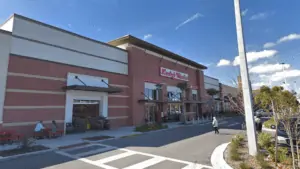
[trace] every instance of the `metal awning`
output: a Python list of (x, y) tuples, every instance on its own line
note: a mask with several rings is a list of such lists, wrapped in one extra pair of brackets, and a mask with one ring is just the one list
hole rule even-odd
[[(177, 101), (163, 100), (164, 101), (160, 100), (156, 100), (144, 99), (139, 99), (138, 102), (142, 102), (153, 103), (178, 103), (178, 104), (182, 103), (181, 101)], [(185, 100), (184, 103), (193, 103), (191, 104), (203, 103), (203, 101), (193, 100)]]
[(113, 87), (110, 86), (106, 88), (104, 87), (87, 86), (83, 85), (71, 85), (69, 86), (65, 86), (61, 89), (68, 90), (72, 90), (89, 91), (100, 92), (115, 93), (119, 93), (123, 91), (121, 88)]

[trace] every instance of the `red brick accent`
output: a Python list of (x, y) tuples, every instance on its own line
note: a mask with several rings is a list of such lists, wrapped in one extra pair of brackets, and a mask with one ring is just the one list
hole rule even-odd
[(130, 106), (128, 105), (129, 99), (130, 98), (116, 97), (108, 97), (108, 103), (109, 107), (111, 105), (126, 106)]
[(124, 116), (128, 116), (129, 115), (129, 111), (128, 110), (130, 109), (126, 108), (121, 108), (123, 109), (109, 109), (108, 112), (108, 117), (113, 117)]
[(30, 74), (34, 75), (47, 76), (53, 77), (66, 78), (67, 77), (67, 73), (69, 72), (88, 75), (95, 76), (105, 77), (109, 79), (109, 83), (123, 85), (128, 85), (128, 76), (119, 74), (106, 72), (92, 69), (84, 68), (57, 63), (46, 61), (36, 59), (26, 58), (28, 57), (12, 56), (11, 54), (9, 61), (9, 65), (8, 70), (9, 72), (20, 73)]
[(37, 109), (25, 110), (27, 109), (19, 110), (10, 110), (4, 109), (4, 115), (3, 120), (5, 123), (18, 122), (28, 122), (37, 121), (44, 120), (42, 121), (53, 120), (64, 120), (65, 116), (65, 109), (63, 108), (61, 109)]
[(111, 129), (117, 128), (125, 126), (128, 126), (128, 119), (114, 119), (110, 120), (110, 125)]
[[(184, 81), (169, 78), (160, 76), (160, 67), (164, 67), (170, 69), (175, 70), (179, 72), (185, 73), (189, 75), (189, 85), (196, 86), (201, 90), (203, 90), (204, 82), (203, 77), (203, 73), (199, 75), (199, 71), (194, 69), (188, 68), (182, 65), (162, 59), (162, 61), (159, 57), (146, 53), (145, 51), (135, 47), (128, 47), (127, 50), (128, 50), (129, 78), (130, 83), (131, 95), (130, 112), (132, 112), (131, 116), (132, 124), (137, 125), (144, 123), (144, 103), (137, 103), (138, 100), (143, 98), (142, 92), (144, 91), (144, 81), (151, 81), (163, 83), (170, 86), (176, 86), (180, 82)], [(164, 111), (166, 109), (164, 105)]]
[(7, 89), (14, 89), (33, 90), (44, 90), (48, 91), (63, 92), (62, 87), (66, 85), (66, 82), (62, 81), (52, 80), (42, 79), (25, 77), (9, 76), (7, 78)]
[(64, 106), (65, 104), (65, 95), (63, 94), (48, 94), (30, 93), (26, 93), (10, 92), (6, 92), (4, 105), (7, 106)]

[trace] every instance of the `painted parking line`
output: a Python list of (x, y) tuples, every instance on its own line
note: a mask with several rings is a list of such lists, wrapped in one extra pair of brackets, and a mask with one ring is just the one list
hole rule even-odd
[[(212, 169), (212, 167), (211, 166), (203, 165), (186, 161), (170, 158), (156, 155), (137, 151), (131, 150), (124, 148), (120, 148), (97, 143), (94, 143), (93, 146), (97, 146), (102, 147), (91, 151), (84, 152), (80, 152), (77, 154), (73, 154), (67, 153), (71, 151), (69, 151), (63, 150), (65, 151), (56, 151), (56, 153), (78, 160), (82, 161), (86, 163), (106, 169), (118, 169), (115, 167), (109, 165), (114, 165), (114, 161), (119, 161), (127, 158), (131, 156), (137, 155), (149, 157), (147, 159), (139, 162), (135, 162), (134, 164), (130, 164), (129, 166), (124, 167), (124, 169), (141, 169), (149, 167), (156, 168), (156, 166), (155, 165), (165, 161), (182, 164), (182, 169)], [(122, 151), (122, 153), (105, 157), (101, 159), (97, 160), (93, 160), (87, 159), (89, 154), (90, 155), (94, 155), (98, 153), (101, 154), (101, 153), (109, 151), (110, 150), (118, 150)], [(85, 156), (85, 158), (82, 157)]]

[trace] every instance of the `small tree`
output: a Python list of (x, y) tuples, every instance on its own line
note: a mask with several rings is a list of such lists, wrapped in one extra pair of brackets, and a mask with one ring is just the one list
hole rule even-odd
[(259, 92), (255, 97), (255, 103), (259, 104), (261, 108), (266, 109), (270, 107), (272, 108), (274, 118), (276, 131), (275, 134), (275, 166), (277, 166), (277, 162), (278, 142), (277, 137), (278, 131), (278, 127), (279, 121), (277, 113), (275, 110), (275, 106), (277, 98), (277, 94), (283, 90), (283, 88), (278, 86), (276, 86), (271, 89), (270, 88), (266, 86), (262, 86), (259, 91)]
[(293, 141), (291, 141), (295, 138), (296, 134), (295, 127), (294, 128), (295, 123), (296, 122), (292, 120), (297, 113), (298, 107), (298, 103), (296, 98), (292, 92), (286, 91), (281, 87), (276, 86), (271, 89), (267, 86), (263, 86), (260, 88), (260, 92), (256, 95), (255, 100), (258, 103), (263, 107), (267, 108), (271, 107), (273, 111), (274, 119), (276, 123), (275, 146), (275, 161), (277, 166), (277, 151), (278, 147), (277, 143), (277, 139), (278, 125), (280, 121), (283, 125), (286, 131), (290, 140), (291, 140), (290, 143), (293, 161), (293, 168), (295, 168), (296, 167), (295, 162), (295, 157)]
[(177, 86), (182, 92), (180, 100), (181, 100), (182, 108), (182, 113), (184, 117), (184, 123), (185, 123), (187, 122), (186, 117), (186, 113), (185, 102), (184, 102), (186, 94), (186, 90), (188, 89), (188, 83), (186, 82), (180, 82), (182, 83), (178, 83)]
[(231, 94), (227, 95), (228, 101), (229, 101), (231, 110), (240, 114), (244, 116), (244, 105), (242, 92), (239, 92), (237, 96), (235, 97), (234, 98)]

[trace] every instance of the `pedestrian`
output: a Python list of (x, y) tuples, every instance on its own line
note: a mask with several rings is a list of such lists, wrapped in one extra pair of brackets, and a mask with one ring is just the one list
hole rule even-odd
[(215, 133), (215, 134), (219, 134), (218, 126), (218, 122), (216, 118), (217, 117), (213, 117), (213, 120), (212, 125), (214, 129)]

